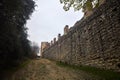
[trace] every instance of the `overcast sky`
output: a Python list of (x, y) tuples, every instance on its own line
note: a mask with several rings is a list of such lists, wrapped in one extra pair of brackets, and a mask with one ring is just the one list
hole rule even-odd
[(80, 20), (82, 18), (83, 14), (81, 11), (76, 11), (75, 13), (73, 9), (71, 9), (68, 11), (67, 12), (63, 10), (63, 6), (64, 5), (60, 4), (59, 0), (37, 0), (36, 2), (37, 6), (35, 12), (32, 14), (31, 19), (32, 20), (28, 20), (27, 25), (25, 26), (27, 26), (29, 30), (28, 29), (29, 38), (30, 40), (38, 43), (39, 46), (42, 41), (46, 41), (51, 42), (49, 41), (53, 40), (54, 37), (57, 37), (58, 33), (59, 33), (63, 34), (63, 30), (65, 25), (69, 25), (70, 27), (74, 25), (76, 21)]

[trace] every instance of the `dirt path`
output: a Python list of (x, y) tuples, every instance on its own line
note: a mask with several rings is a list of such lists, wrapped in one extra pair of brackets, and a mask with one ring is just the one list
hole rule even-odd
[(59, 67), (58, 64), (57, 66), (55, 62), (45, 59), (39, 59), (41, 60), (36, 60), (30, 61), (32, 62), (27, 65), (29, 66), (27, 66), (23, 69), (18, 71), (13, 75), (12, 80), (98, 80), (95, 76), (91, 76), (91, 75), (82, 71), (77, 71), (72, 69), (68, 69), (63, 67)]

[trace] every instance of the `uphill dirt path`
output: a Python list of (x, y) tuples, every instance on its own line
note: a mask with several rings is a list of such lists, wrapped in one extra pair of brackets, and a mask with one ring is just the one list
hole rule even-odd
[(58, 66), (57, 64), (56, 66), (56, 62), (48, 60), (49, 59), (40, 59), (38, 60), (33, 60), (26, 66), (22, 69), (17, 71), (17, 72), (14, 73), (11, 79), (12, 80), (98, 80), (97, 77), (83, 71), (79, 71), (72, 69), (67, 68)]

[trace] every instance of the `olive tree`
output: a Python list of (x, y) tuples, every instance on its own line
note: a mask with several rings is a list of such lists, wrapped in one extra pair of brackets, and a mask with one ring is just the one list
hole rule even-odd
[(92, 9), (98, 6), (99, 6), (99, 4), (100, 0), (60, 0), (60, 3), (65, 5), (63, 7), (63, 8), (66, 12), (67, 11), (72, 7), (73, 7), (75, 11), (82, 9), (84, 13), (85, 8), (86, 9), (91, 10)]

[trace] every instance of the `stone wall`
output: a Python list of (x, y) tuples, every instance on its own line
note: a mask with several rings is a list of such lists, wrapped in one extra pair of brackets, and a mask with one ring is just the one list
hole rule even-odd
[[(41, 50), (40, 48), (41, 53), (44, 52), (45, 48), (48, 48), (50, 45), (50, 43), (46, 42), (41, 42)], [(42, 55), (41, 54), (41, 56), (42, 56)]]
[(112, 69), (118, 71), (120, 71), (120, 0), (106, 0), (106, 2), (93, 11), (93, 14), (85, 19), (83, 19), (79, 21), (71, 28), (67, 34), (62, 36), (52, 45), (48, 48), (45, 49), (42, 54), (44, 58), (52, 59), (57, 61), (61, 61), (69, 64), (78, 65), (87, 65), (95, 67), (103, 68), (108, 69)]

